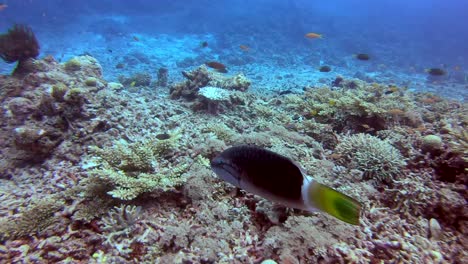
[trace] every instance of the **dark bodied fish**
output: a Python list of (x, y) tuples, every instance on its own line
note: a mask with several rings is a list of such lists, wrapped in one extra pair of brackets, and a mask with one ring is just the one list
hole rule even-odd
[(218, 177), (238, 187), (250, 192), (292, 208), (296, 208), (311, 211), (319, 210), (327, 213), (345, 222), (355, 225), (359, 224), (361, 205), (358, 201), (327, 186), (319, 183), (311, 177), (303, 173), (300, 167), (288, 158), (268, 150), (259, 147), (247, 145), (243, 145), (230, 148), (224, 151), (211, 161), (211, 167)]
[(359, 60), (363, 60), (366, 61), (370, 59), (370, 56), (368, 54), (360, 53), (361, 54), (356, 54), (355, 57), (356, 58)]
[(227, 69), (225, 65), (221, 63), (214, 61), (209, 61), (205, 63), (208, 67), (212, 68), (219, 72), (223, 73), (227, 73)]
[(425, 70), (429, 75), (436, 76), (442, 76), (446, 74), (446, 71), (442, 69), (438, 68), (430, 68)]
[(319, 69), (320, 72), (330, 72), (331, 71), (331, 67), (329, 66), (321, 66)]

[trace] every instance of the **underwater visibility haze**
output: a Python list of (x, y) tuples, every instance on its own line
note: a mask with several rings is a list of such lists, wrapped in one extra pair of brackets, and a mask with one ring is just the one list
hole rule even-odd
[(196, 0), (130, 0), (71, 1), (61, 0), (12, 0), (0, 2), (0, 263), (398, 263), (468, 263), (468, 212), (467, 208), (468, 120), (468, 1), (338, 0)]

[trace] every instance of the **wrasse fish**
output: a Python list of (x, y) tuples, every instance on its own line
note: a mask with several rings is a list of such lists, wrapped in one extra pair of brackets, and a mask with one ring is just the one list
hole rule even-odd
[(244, 51), (249, 51), (250, 49), (248, 46), (244, 45), (240, 45), (239, 48)]
[(218, 72), (227, 73), (227, 69), (225, 65), (221, 63), (214, 61), (210, 61), (205, 63), (208, 67), (212, 68), (218, 71)]
[(211, 167), (218, 177), (240, 188), (275, 202), (277, 202), (289, 207), (311, 211), (319, 210), (327, 213), (343, 221), (354, 225), (358, 225), (362, 205), (356, 200), (327, 186), (320, 183), (304, 173), (301, 168), (288, 158), (276, 153), (256, 146), (248, 145), (242, 145), (227, 149), (211, 161)]
[(307, 38), (314, 39), (319, 38), (323, 38), (323, 35), (321, 34), (313, 33), (312, 32), (305, 34), (306, 39)]

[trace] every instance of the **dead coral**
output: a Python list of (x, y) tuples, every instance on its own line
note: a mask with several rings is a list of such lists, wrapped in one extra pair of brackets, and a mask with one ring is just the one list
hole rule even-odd
[(170, 87), (170, 93), (172, 99), (176, 99), (183, 98), (190, 101), (194, 100), (197, 96), (198, 90), (202, 87), (208, 86), (212, 86), (230, 90), (246, 91), (250, 85), (250, 81), (246, 77), (241, 74), (231, 77), (225, 77), (224, 75), (214, 72), (210, 71), (204, 66), (200, 66), (200, 67), (190, 72), (182, 72), (183, 76), (188, 80), (174, 85)]
[(128, 77), (122, 76), (122, 75), (118, 77), (119, 82), (125, 86), (130, 87), (146, 87), (150, 86), (152, 78), (150, 74), (145, 72), (140, 72), (142, 73), (137, 73), (133, 75)]

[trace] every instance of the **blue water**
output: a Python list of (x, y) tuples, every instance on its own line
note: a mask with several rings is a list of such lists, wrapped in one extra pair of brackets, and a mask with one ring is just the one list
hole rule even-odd
[[(156, 70), (163, 66), (169, 69), (172, 78), (178, 79), (178, 72), (201, 64), (208, 60), (215, 60), (225, 63), (232, 73), (243, 72), (249, 77), (257, 80), (297, 73), (295, 79), (299, 86), (311, 85), (319, 79), (339, 75), (359, 78), (370, 81), (393, 82), (419, 90), (426, 89), (443, 93), (451, 86), (450, 97), (467, 90), (468, 54), (468, 20), (468, 1), (462, 0), (441, 1), (437, 0), (390, 1), (348, 0), (313, 1), (309, 0), (234, 0), (229, 1), (211, 0), (183, 1), (179, 0), (133, 0), (72, 1), (62, 0), (17, 0), (3, 2), (9, 6), (0, 13), (0, 32), (4, 32), (16, 22), (31, 25), (41, 44), (41, 56), (52, 55), (61, 62), (79, 54), (90, 54), (98, 59), (103, 66), (105, 79), (116, 80), (118, 76), (143, 71), (155, 74)], [(424, 70), (433, 67), (443, 68), (449, 74), (435, 81)], [(320, 74), (316, 69), (319, 65), (330, 65), (333, 70), (332, 74)], [(357, 53), (368, 53), (372, 60), (365, 62), (357, 60), (352, 56)], [(323, 34), (324, 39), (308, 39), (303, 36), (309, 32)], [(14, 66), (0, 62), (1, 73), (8, 73)], [(259, 81), (258, 89), (268, 89), (267, 84)], [(125, 69), (115, 69), (118, 62), (125, 63)], [(239, 45), (249, 46), (249, 51), (240, 50)], [(199, 46), (204, 40), (209, 44), (205, 49)], [(276, 84), (271, 84), (271, 89), (280, 89)]]

